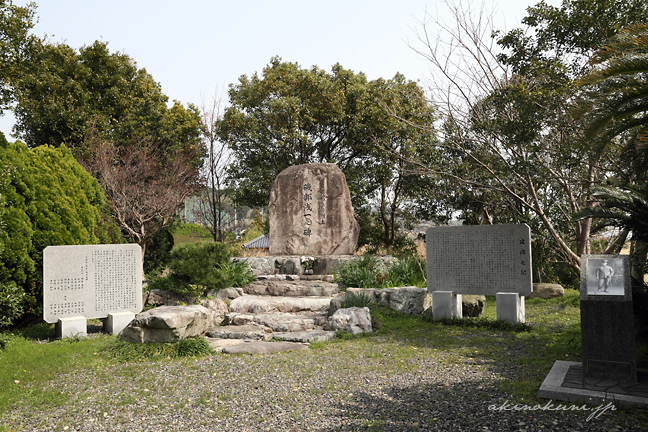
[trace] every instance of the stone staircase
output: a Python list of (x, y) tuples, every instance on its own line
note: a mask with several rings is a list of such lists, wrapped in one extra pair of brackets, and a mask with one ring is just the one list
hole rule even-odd
[[(263, 341), (308, 343), (314, 341), (332, 340), (337, 332), (322, 330), (327, 321), (330, 301), (340, 293), (338, 284), (333, 282), (333, 275), (296, 275), (274, 274), (274, 275), (258, 275), (256, 281), (236, 291), (240, 295), (230, 300), (229, 309), (221, 326), (208, 329), (206, 335), (213, 347), (222, 349), (226, 352), (250, 352), (238, 351), (243, 347), (229, 348), (242, 342)], [(258, 344), (244, 344), (248, 348), (258, 347)], [(288, 350), (292, 344), (283, 344)]]

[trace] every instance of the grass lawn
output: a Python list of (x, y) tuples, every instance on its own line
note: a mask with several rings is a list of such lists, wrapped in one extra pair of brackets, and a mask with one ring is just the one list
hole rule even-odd
[(184, 223), (173, 230), (174, 244), (178, 245), (186, 243), (207, 242), (213, 242), (213, 237), (207, 228), (197, 224)]
[[(355, 337), (345, 334), (331, 342), (312, 343), (309, 350), (258, 356), (230, 356), (219, 353), (210, 357), (195, 358), (176, 358), (159, 350), (152, 354), (153, 359), (139, 357), (126, 350), (116, 349), (118, 342), (114, 336), (100, 335), (78, 340), (72, 339), (59, 341), (43, 340), (44, 336), (51, 335), (52, 327), (42, 324), (19, 334), (1, 334), (4, 347), (0, 352), (0, 425), (5, 423), (14, 406), (30, 412), (45, 412), (56, 409), (73, 418), (79, 416), (79, 401), (87, 402), (93, 415), (147, 408), (156, 413), (162, 399), (168, 398), (181, 409), (208, 404), (213, 395), (205, 390), (185, 399), (175, 394), (173, 386), (162, 384), (156, 371), (172, 369), (182, 371), (181, 376), (173, 377), (179, 382), (204, 382), (205, 377), (220, 381), (219, 402), (209, 406), (216, 416), (227, 417), (228, 398), (235, 398), (234, 391), (227, 393), (233, 369), (244, 367), (249, 374), (239, 378), (248, 383), (260, 381), (272, 374), (293, 374), (297, 365), (302, 374), (317, 374), (325, 362), (327, 368), (341, 367), (348, 381), (333, 383), (309, 391), (329, 392), (333, 395), (357, 393), (358, 380), (354, 380), (370, 369), (375, 376), (387, 377), (420, 372), (421, 363), (433, 358), (442, 363), (489, 371), (496, 376), (502, 399), (513, 397), (515, 403), (543, 403), (536, 398), (538, 389), (555, 360), (580, 361), (580, 324), (578, 291), (568, 290), (564, 297), (548, 300), (533, 299), (526, 302), (526, 318), (531, 331), (511, 331), (493, 324), (496, 315), (495, 298), (489, 298), (484, 318), (468, 320), (461, 325), (432, 322), (421, 317), (408, 316), (383, 308), (373, 308), (372, 315), (376, 329), (374, 333)], [(648, 426), (644, 413), (639, 410), (618, 410), (613, 415), (629, 417), (634, 424)], [(77, 386), (77, 377), (89, 378), (90, 385)], [(112, 385), (109, 397), (97, 390)], [(291, 401), (277, 400), (277, 409)], [(8, 426), (0, 426), (1, 431), (15, 431)], [(59, 384), (61, 380), (71, 384)]]

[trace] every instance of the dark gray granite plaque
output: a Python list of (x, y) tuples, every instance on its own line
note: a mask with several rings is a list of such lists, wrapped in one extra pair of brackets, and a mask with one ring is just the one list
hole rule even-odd
[(136, 244), (53, 246), (46, 247), (43, 254), (44, 303), (43, 312), (45, 321), (52, 323), (66, 317), (105, 318), (109, 313), (124, 312), (140, 313), (142, 307), (142, 279), (141, 248)]
[(470, 294), (493, 295), (504, 292), (516, 293), (527, 297), (532, 291), (531, 240), (530, 228), (525, 224), (512, 224), (510, 225), (496, 225), (431, 227), (426, 232), (426, 251), (428, 291), (453, 291), (460, 294)]
[(583, 377), (616, 379), (624, 382), (636, 382), (636, 367), (633, 312), (629, 257), (625, 255), (581, 255), (581, 285), (580, 289), (582, 357)]

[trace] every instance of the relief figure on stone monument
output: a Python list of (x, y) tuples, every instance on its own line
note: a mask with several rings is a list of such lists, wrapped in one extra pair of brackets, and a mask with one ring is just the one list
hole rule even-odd
[(588, 294), (593, 295), (624, 295), (623, 272), (623, 264), (621, 259), (612, 259), (602, 258), (598, 259), (590, 258), (588, 261), (588, 281), (587, 279)]

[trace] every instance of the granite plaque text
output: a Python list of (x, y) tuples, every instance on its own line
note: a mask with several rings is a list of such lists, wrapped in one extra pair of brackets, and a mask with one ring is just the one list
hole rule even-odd
[(141, 247), (136, 244), (117, 244), (111, 245), (48, 246), (43, 252), (44, 303), (43, 312), (45, 321), (52, 323), (57, 322), (59, 318), (83, 316), (87, 319), (107, 317), (109, 313), (124, 312), (140, 313), (142, 306)]
[(532, 291), (531, 240), (530, 228), (525, 224), (497, 225), (431, 227), (426, 232), (426, 251), (428, 291), (453, 291), (459, 294), (470, 294), (493, 295), (502, 292), (518, 293), (523, 296), (528, 296)]

